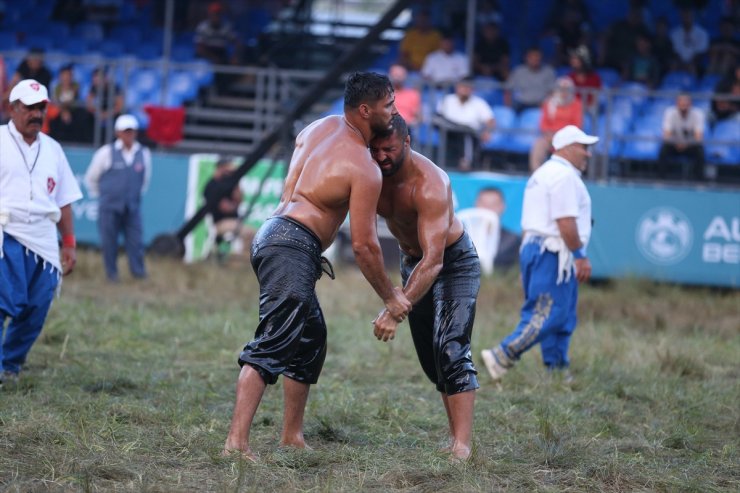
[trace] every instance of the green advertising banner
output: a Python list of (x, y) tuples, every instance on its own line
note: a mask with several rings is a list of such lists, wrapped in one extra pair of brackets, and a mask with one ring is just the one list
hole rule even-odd
[[(257, 228), (271, 215), (279, 202), (282, 191), (286, 165), (283, 161), (274, 162), (268, 159), (262, 159), (240, 180), (239, 186), (243, 193), (244, 200), (239, 212), (241, 216), (245, 215), (252, 198), (258, 195), (248, 216), (243, 218), (246, 225)], [(206, 185), (213, 175), (216, 163), (220, 157), (218, 154), (195, 154), (190, 157), (188, 171), (188, 180), (185, 216), (190, 217), (205, 203), (203, 193)], [(196, 227), (185, 239), (186, 252), (185, 257), (186, 262), (197, 261), (207, 257), (214, 245), (215, 236), (210, 219), (208, 218)], [(233, 162), (235, 166), (241, 165), (243, 160), (237, 157)]]

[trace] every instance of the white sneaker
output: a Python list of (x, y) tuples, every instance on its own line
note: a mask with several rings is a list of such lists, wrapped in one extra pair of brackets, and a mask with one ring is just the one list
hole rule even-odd
[(503, 366), (499, 363), (491, 350), (486, 349), (481, 352), (481, 356), (488, 372), (491, 377), (494, 381), (500, 380), (503, 376), (508, 370), (508, 369)]

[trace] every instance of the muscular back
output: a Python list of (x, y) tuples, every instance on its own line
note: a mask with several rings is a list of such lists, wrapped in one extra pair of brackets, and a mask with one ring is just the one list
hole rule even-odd
[(463, 231), (462, 223), (455, 217), (450, 182), (446, 174), (427, 158), (412, 150), (410, 155), (404, 164), (404, 176), (394, 180), (393, 177), (385, 178), (377, 210), (378, 214), (385, 218), (390, 231), (398, 239), (401, 249), (408, 254), (419, 258), (433, 250), (439, 252), (459, 239)]
[(280, 203), (274, 214), (286, 215), (298, 221), (313, 231), (320, 239), (324, 250), (332, 243), (350, 208), (350, 196), (356, 205), (352, 210), (352, 216), (360, 215), (361, 211), (357, 206), (366, 200), (374, 221), (373, 207), (379, 195), (382, 182), (382, 176), (379, 168), (373, 160), (361, 135), (348, 125), (342, 116), (333, 115), (313, 122), (298, 135)]

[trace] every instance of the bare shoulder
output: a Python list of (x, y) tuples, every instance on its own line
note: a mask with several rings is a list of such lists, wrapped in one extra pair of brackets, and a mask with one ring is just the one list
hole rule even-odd
[(437, 193), (441, 193), (450, 188), (450, 182), (449, 177), (446, 172), (437, 166), (433, 161), (416, 151), (412, 151), (412, 159), (415, 167), (418, 171), (420, 185), (425, 189), (431, 192), (437, 191)]

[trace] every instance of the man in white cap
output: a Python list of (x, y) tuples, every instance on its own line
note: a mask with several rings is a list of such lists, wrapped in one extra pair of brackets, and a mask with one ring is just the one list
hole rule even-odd
[(139, 123), (133, 115), (123, 114), (116, 119), (114, 127), (117, 139), (111, 144), (104, 145), (95, 152), (85, 175), (85, 183), (91, 198), (98, 198), (98, 223), (102, 253), (106, 275), (110, 282), (118, 282), (119, 278), (117, 266), (118, 236), (123, 232), (130, 273), (137, 279), (143, 279), (147, 276), (144, 261), (144, 247), (142, 237), (141, 198), (147, 188), (151, 174), (151, 151), (136, 140)]
[(585, 251), (591, 232), (591, 199), (581, 177), (590, 156), (588, 146), (597, 142), (599, 137), (587, 135), (575, 125), (567, 125), (554, 134), (552, 144), (555, 150), (551, 158), (533, 173), (527, 183), (523, 199), (522, 226), (524, 236), (520, 253), (520, 266), (525, 297), (519, 324), (497, 347), (482, 351), (482, 358), (489, 373), (494, 380), (499, 380), (529, 348), (540, 343), (544, 365), (550, 371), (561, 371), (566, 382), (570, 381), (568, 350), (571, 336), (576, 327), (576, 312), (579, 282), (588, 281), (592, 267)]
[[(17, 83), (9, 93), (10, 119), (9, 124), (0, 126), (0, 335), (2, 335), (0, 349), (0, 383), (16, 382), (27, 355), (42, 329), (62, 274), (69, 274), (74, 268), (76, 261), (76, 244), (71, 203), (83, 197), (61, 146), (55, 140), (41, 132), (48, 100), (47, 88), (34, 79), (25, 79)], [(61, 259), (57, 230), (62, 238)]]

